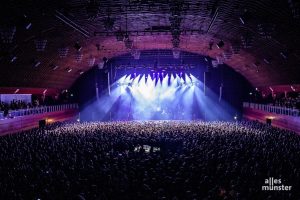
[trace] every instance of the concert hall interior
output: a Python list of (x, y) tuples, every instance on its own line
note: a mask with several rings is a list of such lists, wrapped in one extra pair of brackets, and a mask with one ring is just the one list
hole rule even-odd
[(28, 0), (24, 1), (4, 0), (0, 8), (0, 199), (13, 199), (58, 200), (62, 199), (95, 200), (167, 200), (213, 200), (300, 199), (300, 51), (300, 3), (296, 0), (78, 0)]

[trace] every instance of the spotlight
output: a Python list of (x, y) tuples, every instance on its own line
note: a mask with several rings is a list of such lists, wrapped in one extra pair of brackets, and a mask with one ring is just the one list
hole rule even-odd
[(218, 45), (216, 45), (219, 49), (223, 47), (224, 46), (224, 42), (222, 40), (218, 43), (216, 44)]
[(244, 24), (246, 24), (251, 19), (251, 15), (249, 11), (246, 9), (244, 11), (239, 18), (241, 23)]
[(12, 63), (16, 61), (17, 60), (17, 56), (12, 56), (10, 60), (10, 63)]
[(38, 67), (41, 63), (40, 61), (35, 61), (34, 63), (34, 67)]
[(54, 71), (60, 67), (54, 64), (52, 64), (50, 65), (52, 70)]
[(27, 15), (24, 14), (22, 20), (23, 22), (21, 23), (23, 23), (26, 30), (28, 30), (32, 27), (32, 23), (31, 22), (27, 16)]
[(282, 52), (280, 52), (280, 56), (284, 59), (288, 59), (286, 58), (288, 57), (286, 53)]
[(266, 64), (270, 64), (270, 60), (266, 58), (263, 59), (263, 60)]
[(83, 54), (78, 51), (77, 51), (75, 55), (75, 58), (76, 62), (80, 63), (81, 62), (83, 58)]
[(272, 87), (269, 87), (269, 89), (273, 92), (274, 91)]

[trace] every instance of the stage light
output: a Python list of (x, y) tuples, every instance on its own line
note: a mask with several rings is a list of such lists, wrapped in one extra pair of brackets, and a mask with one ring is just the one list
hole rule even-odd
[(10, 63), (12, 63), (16, 61), (17, 60), (17, 56), (11, 56)]
[(241, 23), (244, 24), (246, 24), (251, 18), (251, 14), (246, 8), (239, 18)]
[(291, 87), (291, 88), (293, 91), (294, 93), (296, 90), (292, 85)]
[[(184, 78), (180, 78), (175, 72), (175, 77), (166, 73), (167, 72), (155, 72), (156, 75), (161, 74), (166, 75), (155, 79), (157, 80), (152, 80), (150, 74), (140, 74), (136, 77), (132, 78), (133, 74), (123, 76), (118, 80), (115, 83), (118, 87), (113, 87), (108, 101), (104, 102), (106, 110), (113, 106), (118, 100), (121, 105), (130, 105), (130, 107), (133, 119), (151, 119), (155, 116), (161, 119), (166, 119), (170, 118), (172, 114), (167, 110), (171, 110), (177, 106), (181, 102), (184, 106), (185, 112), (184, 119), (192, 119), (192, 111), (191, 107), (195, 98), (193, 93), (197, 92), (193, 79), (197, 79), (191, 75), (183, 73), (187, 77), (192, 77), (187, 79), (187, 83), (185, 84)], [(115, 115), (122, 119), (124, 115), (126, 109), (120, 109), (118, 108)], [(122, 81), (123, 85), (119, 86)]]
[(263, 60), (266, 64), (270, 64), (270, 60), (266, 58), (263, 59)]
[(40, 52), (44, 51), (46, 47), (47, 41), (46, 39), (38, 39), (34, 40), (34, 42), (36, 47), (36, 51)]
[(41, 62), (36, 60), (35, 62), (34, 60), (34, 67), (38, 67), (41, 63)]
[(60, 67), (54, 64), (51, 64), (51, 69), (54, 71)]
[(284, 59), (288, 59), (286, 58), (288, 57), (286, 53), (282, 52), (280, 52), (280, 56)]
[(46, 120), (47, 123), (51, 123), (54, 122), (54, 119), (48, 118)]
[(269, 87), (269, 88), (271, 91), (272, 93), (274, 91), (272, 87)]

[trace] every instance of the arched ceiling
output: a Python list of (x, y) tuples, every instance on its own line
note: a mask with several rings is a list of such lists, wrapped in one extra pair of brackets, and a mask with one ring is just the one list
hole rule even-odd
[[(293, 0), (267, 0), (261, 1), (247, 0), (207, 0), (203, 1), (185, 0), (93, 0), (63, 0), (45, 1), (29, 0), (25, 2), (11, 0), (5, 2), (1, 12), (0, 32), (1, 36), (0, 79), (0, 87), (19, 87), (68, 89), (80, 75), (91, 68), (95, 57), (95, 64), (101, 63), (104, 56), (110, 58), (128, 53), (134, 49), (139, 51), (151, 49), (170, 49), (174, 48), (211, 57), (227, 64), (243, 75), (256, 87), (265, 87), (269, 86), (300, 83), (300, 69), (299, 65), (300, 57), (300, 36), (299, 3)], [(35, 41), (48, 40), (45, 49), (40, 52), (36, 50)], [(16, 28), (11, 41), (6, 41), (5, 30), (11, 30), (11, 26)], [(61, 58), (58, 49), (63, 50), (66, 46), (69, 50), (66, 58)], [(217, 49), (217, 45), (221, 40), (225, 43), (223, 47)], [(77, 42), (82, 49), (78, 52), (74, 46)], [(78, 54), (82, 54), (82, 60), (78, 62), (78, 58)], [(117, 40), (117, 35), (122, 36), (122, 41)], [(126, 48), (125, 41), (129, 41)]]

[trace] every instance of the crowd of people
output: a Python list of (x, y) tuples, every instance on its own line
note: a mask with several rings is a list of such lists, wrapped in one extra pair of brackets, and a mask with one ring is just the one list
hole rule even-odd
[[(168, 121), (134, 121), (130, 122), (100, 122), (55, 124), (49, 125), (44, 129), (34, 129), (0, 137), (0, 199), (50, 199), (107, 200), (112, 199), (133, 200), (168, 199), (172, 200), (225, 199), (243, 200), (250, 199), (300, 199), (300, 193), (300, 137), (295, 133), (268, 126), (257, 122), (242, 121), (238, 122)], [(291, 191), (262, 191), (262, 187), (270, 176), (281, 180), (283, 184), (292, 186)]]
[(19, 100), (14, 100), (9, 103), (3, 102), (0, 101), (0, 111), (11, 110), (16, 110), (21, 109), (32, 108), (33, 106), (33, 104), (31, 103), (26, 103), (25, 101)]
[(299, 96), (295, 97), (283, 97), (275, 98), (273, 104), (275, 106), (277, 106), (289, 108), (298, 109), (300, 110), (300, 93)]
[(38, 100), (33, 100), (35, 101), (29, 102), (30, 103), (20, 100), (12, 100), (12, 101), (8, 103), (6, 102), (1, 102), (0, 100), (0, 119), (3, 118), (7, 118), (5, 117), (11, 118), (15, 116), (11, 115), (10, 111), (18, 110), (23, 109), (30, 109), (36, 107), (38, 107), (40, 105)]
[(290, 93), (286, 93), (288, 94), (280, 93), (279, 93), (275, 95), (270, 94), (267, 96), (262, 97), (260, 93), (251, 94), (249, 101), (252, 102), (262, 104), (266, 104), (274, 106), (289, 108), (296, 109), (300, 110), (300, 93), (294, 92)]

